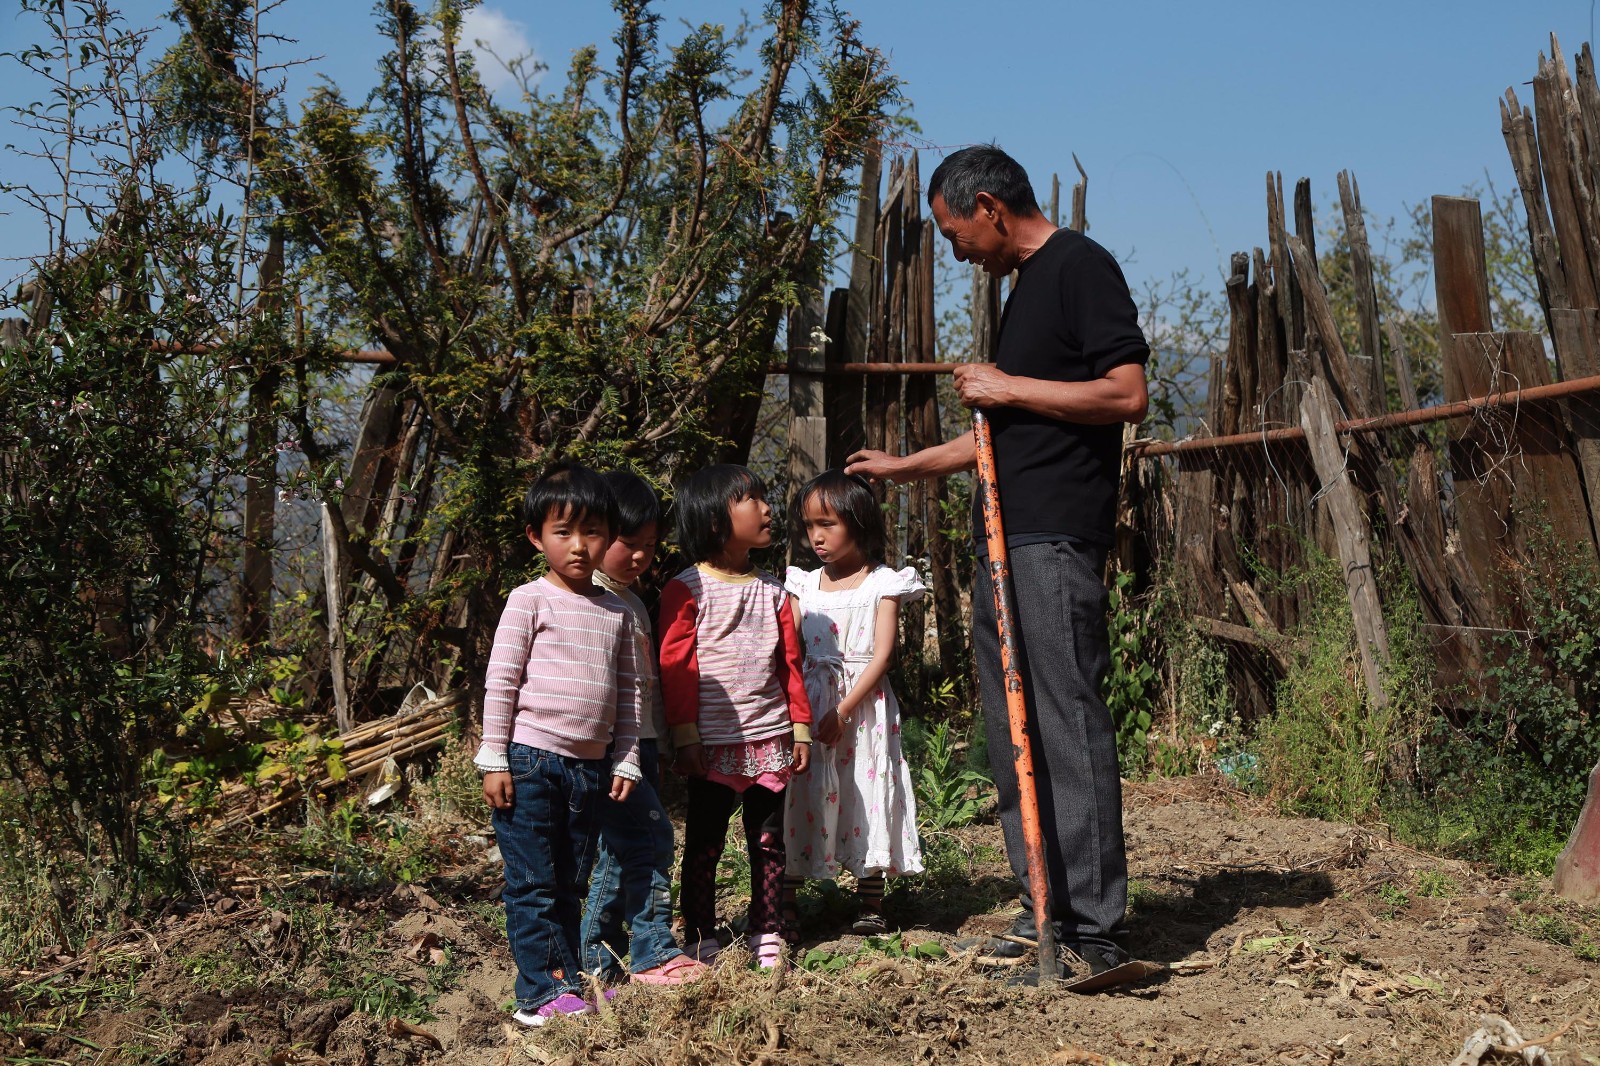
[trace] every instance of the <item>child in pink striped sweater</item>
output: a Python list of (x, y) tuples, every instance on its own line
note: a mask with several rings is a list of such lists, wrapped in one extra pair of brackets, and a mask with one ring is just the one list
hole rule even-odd
[(709, 962), (721, 948), (716, 936), (715, 874), (734, 807), (741, 803), (751, 869), (750, 938), (752, 952), (763, 969), (778, 966), (783, 956), (784, 790), (791, 776), (806, 772), (809, 756), (811, 711), (800, 668), (800, 648), (789, 601), (781, 582), (751, 565), (750, 552), (771, 543), (771, 514), (760, 480), (744, 467), (723, 465), (703, 468), (678, 489), (676, 504), (679, 546), (694, 565), (667, 583), (661, 597), (660, 677), (665, 715), (677, 753), (677, 767), (689, 779), (680, 900), (690, 955)]
[(523, 508), (527, 537), (549, 562), (546, 576), (512, 590), (500, 621), (486, 674), (482, 745), (476, 757), (504, 866), (507, 935), (517, 967), (515, 1022), (538, 1027), (553, 1017), (592, 1013), (595, 1007), (583, 998), (579, 937), (580, 907), (598, 841), (600, 804), (625, 801), (640, 778), (638, 747), (640, 681), (633, 616), (619, 596), (595, 585), (592, 576), (619, 526), (617, 504), (602, 477), (582, 466), (562, 463), (542, 477), (528, 490)]

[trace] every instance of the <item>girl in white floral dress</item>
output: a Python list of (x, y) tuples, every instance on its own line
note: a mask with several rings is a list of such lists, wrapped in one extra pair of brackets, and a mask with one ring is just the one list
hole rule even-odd
[(881, 510), (865, 479), (829, 470), (805, 485), (794, 500), (793, 520), (805, 530), (807, 542), (822, 564), (818, 571), (789, 567), (784, 587), (791, 594), (804, 652), (804, 680), (813, 709), (814, 745), (810, 773), (793, 779), (787, 791), (785, 838), (788, 901), (805, 878), (834, 879), (842, 868), (858, 880), (856, 933), (873, 934), (888, 930), (881, 910), (885, 877), (919, 873), (923, 870), (910, 772), (902, 753), (899, 707), (886, 675), (893, 658), (900, 604), (920, 597), (926, 590), (911, 567), (896, 572), (882, 563), (887, 542)]

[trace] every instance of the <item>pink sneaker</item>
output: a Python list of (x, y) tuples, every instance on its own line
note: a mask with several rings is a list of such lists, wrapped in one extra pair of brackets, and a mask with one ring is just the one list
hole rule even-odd
[(571, 993), (565, 993), (531, 1011), (519, 1009), (512, 1016), (514, 1021), (521, 1025), (531, 1028), (541, 1027), (554, 1018), (563, 1017), (575, 1017), (594, 1013), (595, 1008), (580, 997)]
[(678, 955), (655, 967), (631, 975), (632, 981), (650, 985), (664, 985), (675, 986), (690, 983), (706, 975), (710, 970), (710, 965), (684, 955)]
[(686, 951), (686, 955), (695, 961), (706, 964), (712, 963), (720, 952), (722, 947), (714, 937), (707, 937), (690, 946)]

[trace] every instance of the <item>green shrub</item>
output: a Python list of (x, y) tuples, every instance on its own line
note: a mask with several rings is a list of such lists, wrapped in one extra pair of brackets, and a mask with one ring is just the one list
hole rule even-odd
[(913, 719), (902, 725), (917, 800), (919, 825), (925, 833), (958, 828), (972, 823), (984, 809), (993, 786), (992, 777), (974, 767), (970, 761), (964, 765), (949, 722), (940, 722), (928, 731)]
[(1480, 692), (1470, 700), (1460, 722), (1437, 721), (1419, 750), (1417, 782), (1393, 797), (1390, 820), (1404, 837), (1430, 848), (1493, 864), (1503, 870), (1526, 875), (1548, 876), (1582, 805), (1589, 771), (1600, 759), (1600, 731), (1595, 728), (1600, 699), (1600, 574), (1592, 560), (1546, 535), (1534, 537), (1528, 555), (1518, 561), (1520, 605), (1529, 633), (1508, 633), (1486, 646), (1490, 660)]
[(1411, 726), (1432, 708), (1431, 661), (1421, 634), (1420, 613), (1403, 577), (1386, 573), (1383, 586), (1390, 591), (1383, 617), (1389, 634), (1391, 661), (1385, 672), (1385, 705), (1371, 706), (1361, 666), (1350, 607), (1339, 563), (1314, 553), (1303, 577), (1310, 594), (1297, 631), (1290, 668), (1278, 687), (1275, 713), (1257, 731), (1258, 770), (1269, 794), (1289, 813), (1354, 822), (1373, 817), (1387, 785), (1406, 769)]
[(1148, 761), (1149, 735), (1153, 722), (1157, 676), (1151, 648), (1151, 624), (1147, 612), (1133, 597), (1135, 575), (1118, 569), (1109, 588), (1109, 668), (1101, 690), (1116, 728), (1119, 762), (1124, 776), (1133, 776), (1143, 771)]

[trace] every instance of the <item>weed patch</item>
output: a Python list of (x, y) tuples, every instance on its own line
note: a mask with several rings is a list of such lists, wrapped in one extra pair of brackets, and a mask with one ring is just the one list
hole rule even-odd
[(1577, 959), (1587, 962), (1600, 962), (1600, 915), (1585, 912), (1562, 901), (1551, 901), (1550, 909), (1528, 910), (1520, 907), (1513, 912), (1509, 920), (1512, 927), (1530, 938), (1569, 948)]
[(949, 722), (935, 724), (930, 732), (919, 727), (911, 731), (914, 738), (908, 745), (912, 750), (914, 786), (917, 800), (919, 825), (925, 834), (959, 828), (974, 822), (988, 805), (993, 785), (992, 778), (969, 763), (963, 766), (960, 751)]
[(1517, 592), (1529, 633), (1508, 635), (1490, 643), (1485, 683), (1456, 721), (1438, 720), (1419, 750), (1417, 784), (1393, 798), (1391, 820), (1402, 837), (1430, 849), (1493, 864), (1518, 875), (1548, 876), (1582, 805), (1588, 772), (1600, 759), (1600, 730), (1595, 727), (1600, 707), (1600, 567), (1546, 535), (1535, 539), (1527, 557), (1513, 561)]
[[(1371, 706), (1362, 674), (1352, 618), (1340, 568), (1335, 561), (1317, 553), (1307, 565), (1303, 585), (1310, 590), (1309, 609), (1303, 614), (1291, 666), (1278, 688), (1276, 713), (1261, 726), (1257, 740), (1262, 778), (1270, 794), (1287, 813), (1359, 822), (1375, 814), (1386, 786), (1406, 766), (1410, 727), (1432, 706), (1432, 691), (1426, 680), (1431, 668), (1420, 634), (1420, 615), (1414, 599), (1392, 590), (1385, 606), (1385, 623), (1389, 633), (1391, 662), (1385, 673), (1385, 704)], [(1401, 579), (1386, 583), (1392, 589), (1405, 587)]]

